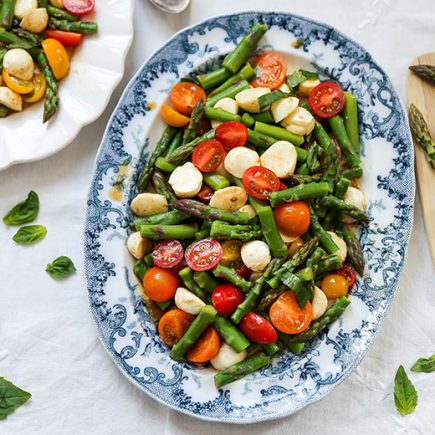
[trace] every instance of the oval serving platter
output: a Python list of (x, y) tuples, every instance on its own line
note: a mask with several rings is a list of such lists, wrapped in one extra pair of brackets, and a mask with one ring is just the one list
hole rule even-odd
[[(366, 50), (329, 26), (300, 17), (283, 13), (248, 12), (213, 18), (179, 32), (147, 61), (128, 85), (108, 125), (96, 160), (93, 178), (89, 193), (85, 232), (85, 263), (90, 306), (102, 342), (123, 374), (138, 387), (163, 404), (194, 417), (231, 423), (250, 423), (286, 416), (323, 397), (348, 376), (361, 360), (378, 332), (397, 287), (411, 230), (414, 193), (413, 152), (406, 117), (398, 97), (389, 79)], [(213, 370), (171, 360), (166, 346), (161, 342), (154, 325), (142, 302), (140, 285), (132, 271), (133, 263), (125, 247), (131, 217), (128, 204), (135, 193), (135, 185), (144, 161), (155, 145), (163, 129), (158, 109), (165, 100), (171, 87), (181, 78), (216, 67), (216, 60), (230, 51), (251, 25), (257, 21), (266, 23), (270, 29), (260, 43), (259, 49), (276, 49), (286, 57), (290, 71), (299, 67), (308, 67), (338, 82), (357, 96), (360, 113), (360, 127), (364, 173), (362, 187), (369, 199), (369, 212), (372, 222), (362, 232), (360, 236), (367, 262), (366, 273), (363, 280), (359, 278), (351, 293), (352, 303), (342, 317), (307, 346), (301, 356), (297, 357), (290, 353), (274, 358), (270, 366), (218, 391), (213, 385)], [(302, 48), (293, 48), (293, 41), (298, 38), (305, 40)]]

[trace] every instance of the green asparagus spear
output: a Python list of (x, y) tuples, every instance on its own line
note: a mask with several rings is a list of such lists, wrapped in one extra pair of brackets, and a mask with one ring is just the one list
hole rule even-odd
[(267, 148), (277, 141), (277, 139), (271, 137), (266, 135), (264, 135), (248, 128), (248, 142), (257, 147), (262, 148)]
[(308, 175), (294, 174), (293, 173), (288, 180), (291, 185), (294, 186), (301, 184), (314, 183), (318, 182), (322, 180), (322, 175), (320, 174)]
[[(255, 122), (255, 119), (247, 112), (245, 112), (241, 118), (241, 122), (248, 128), (253, 126)], [(254, 133), (256, 132), (250, 131)]]
[(210, 236), (211, 222), (212, 221), (208, 221), (204, 220), (201, 225), (201, 227), (199, 231), (195, 234), (195, 239), (197, 240), (201, 240)]
[(245, 212), (240, 212), (236, 211), (232, 212), (220, 209), (210, 207), (198, 201), (190, 199), (182, 199), (171, 204), (171, 207), (189, 214), (195, 217), (207, 220), (220, 220), (231, 223), (238, 224), (247, 224), (249, 220), (249, 215)]
[(422, 78), (432, 83), (435, 83), (435, 66), (431, 65), (414, 65), (409, 67), (410, 70), (417, 75)]
[(427, 124), (422, 114), (415, 105), (411, 104), (409, 110), (409, 119), (410, 127), (414, 137), (418, 144), (422, 147), (426, 154), (428, 162), (435, 168), (435, 144), (431, 137), (429, 129)]
[(142, 225), (173, 225), (178, 224), (190, 218), (191, 216), (178, 210), (170, 210), (172, 211), (164, 212), (160, 213), (146, 217), (134, 218), (134, 224), (137, 229)]
[(350, 230), (344, 231), (344, 238), (346, 242), (347, 246), (347, 252), (349, 260), (352, 265), (360, 276), (363, 276), (365, 264), (364, 256), (362, 250), (361, 246), (354, 232)]
[(214, 307), (210, 305), (205, 305), (201, 310), (197, 317), (193, 321), (189, 328), (179, 341), (174, 345), (170, 353), (171, 359), (178, 361), (182, 359), (184, 355), (192, 346), (198, 339), (208, 326), (213, 323), (216, 317), (217, 313)]
[(154, 171), (154, 172), (152, 176), (152, 181), (155, 191), (160, 194), (166, 197), (166, 198), (169, 204), (170, 203), (175, 202), (177, 199), (172, 189), (169, 185), (165, 179), (164, 175), (159, 171)]
[(186, 287), (188, 289), (191, 291), (202, 300), (206, 300), (206, 294), (202, 288), (195, 282), (194, 277), (193, 271), (188, 267), (185, 267), (179, 271), (179, 275)]
[(182, 224), (178, 225), (140, 225), (139, 228), (142, 237), (146, 238), (150, 238), (155, 240), (168, 239), (187, 239), (194, 238), (198, 228), (197, 224)]
[(334, 271), (340, 268), (342, 264), (340, 259), (338, 256), (334, 255), (330, 255), (330, 256), (320, 259), (317, 266), (317, 275), (321, 275), (327, 272)]
[(213, 129), (203, 135), (195, 139), (188, 143), (181, 146), (174, 151), (166, 160), (170, 163), (177, 163), (184, 162), (192, 153), (195, 149), (197, 145), (209, 139), (213, 139), (215, 135), (215, 130)]
[(290, 336), (279, 331), (277, 331), (279, 340), (295, 355), (297, 356), (301, 355), (302, 352), (305, 346), (304, 342), (300, 343), (294, 343), (290, 341), (289, 340)]
[(344, 123), (342, 118), (338, 115), (328, 118), (329, 124), (334, 135), (341, 149), (346, 160), (351, 167), (361, 166), (361, 162), (356, 152), (355, 152), (349, 137), (346, 131)]
[(308, 258), (306, 262), (307, 267), (312, 267), (312, 268), (316, 267), (317, 269), (317, 265), (321, 258), (325, 255), (325, 251), (320, 247), (318, 246), (312, 253)]
[(216, 108), (208, 106), (207, 106), (204, 111), (205, 115), (208, 119), (211, 119), (223, 122), (229, 121), (233, 121), (240, 122), (241, 118), (240, 115), (235, 114), (227, 111), (221, 108)]
[(254, 201), (250, 199), (250, 203), (254, 208), (259, 218), (264, 237), (268, 245), (273, 256), (281, 258), (287, 256), (287, 248), (285, 244), (282, 239), (277, 227), (273, 213), (272, 208), (268, 206), (262, 206), (260, 207), (252, 205), (258, 203), (258, 201)]
[(238, 287), (244, 292), (248, 292), (252, 286), (251, 282), (247, 281), (238, 275), (234, 269), (228, 267), (221, 264), (218, 264), (213, 271), (213, 273), (217, 278), (221, 278), (226, 280)]
[(252, 55), (258, 43), (262, 37), (268, 29), (267, 25), (258, 23), (255, 23), (231, 53), (226, 56), (223, 62), (223, 67), (227, 70), (234, 74), (247, 62)]
[[(268, 309), (279, 296), (287, 290), (289, 290), (284, 286), (279, 286), (281, 287), (267, 289), (262, 295), (262, 296), (258, 304), (258, 311), (264, 311)], [(279, 282), (278, 278), (276, 278), (276, 281)], [(269, 283), (270, 279), (268, 282)]]
[(234, 75), (229, 78), (212, 92), (211, 95), (215, 95), (227, 89), (236, 83), (242, 80), (251, 80), (255, 75), (255, 71), (249, 63), (248, 63), (242, 67), (238, 73)]
[[(190, 121), (185, 131), (183, 139), (183, 144), (187, 144), (196, 138), (197, 133), (202, 117), (204, 113), (204, 102), (200, 99), (195, 106), (191, 114)], [(169, 155), (173, 152), (172, 152), (167, 154)]]
[(317, 235), (322, 246), (328, 253), (332, 254), (338, 251), (338, 247), (329, 234), (324, 229), (320, 224), (314, 211), (310, 205), (310, 228), (313, 234)]
[(49, 16), (59, 20), (74, 21), (78, 21), (79, 17), (76, 16), (69, 13), (64, 9), (52, 6), (53, 5), (48, 4), (46, 7), (47, 12)]
[(232, 347), (238, 354), (249, 347), (250, 343), (240, 330), (228, 319), (219, 315), (217, 315), (214, 322), (214, 325), (218, 332), (228, 345)]
[(208, 90), (213, 88), (219, 85), (229, 78), (231, 77), (231, 73), (224, 68), (220, 68), (220, 69), (207, 73), (199, 75), (196, 77), (200, 84), (203, 89)]
[(94, 34), (98, 32), (98, 27), (97, 23), (93, 22), (75, 21), (59, 20), (55, 18), (50, 18), (49, 20), (48, 27), (51, 29), (65, 30), (64, 31), (80, 33), (87, 34)]
[(319, 239), (316, 235), (307, 242), (298, 250), (294, 253), (290, 260), (291, 267), (295, 268), (301, 266), (309, 257), (314, 251), (317, 247), (319, 243)]
[(133, 267), (133, 271), (137, 277), (140, 281), (141, 282), (143, 282), (143, 279), (148, 269), (148, 267), (142, 258), (141, 260), (138, 260)]
[(354, 206), (345, 202), (342, 200), (330, 195), (326, 195), (320, 200), (320, 204), (326, 207), (331, 207), (337, 210), (341, 211), (345, 214), (359, 221), (366, 223), (370, 222), (370, 218), (366, 214), (366, 213)]
[(7, 116), (9, 112), (9, 109), (5, 106), (0, 104), (0, 118), (3, 118)]
[(326, 158), (325, 157), (326, 169), (324, 179), (329, 180), (334, 177), (337, 173), (340, 164), (340, 160), (337, 149), (334, 143), (322, 125), (318, 123), (314, 130), (314, 134), (319, 143), (322, 147), (324, 149)]
[(345, 105), (343, 109), (343, 114), (344, 124), (355, 153), (358, 155), (360, 151), (359, 135), (358, 118), (357, 100), (355, 96), (349, 92), (345, 91)]
[(234, 239), (244, 241), (248, 241), (262, 236), (262, 231), (260, 226), (242, 225), (232, 225), (224, 222), (218, 221), (214, 221), (211, 226), (210, 236), (218, 240), (229, 240)]
[(40, 45), (43, 39), (40, 35), (30, 32), (24, 29), (18, 27), (11, 30), (12, 33), (18, 36), (18, 37), (27, 41), (36, 47)]
[(203, 179), (204, 183), (214, 190), (219, 190), (229, 186), (230, 184), (227, 178), (219, 174), (215, 173), (204, 173), (203, 175)]
[(56, 113), (57, 107), (59, 103), (58, 88), (57, 82), (55, 78), (52, 70), (49, 64), (46, 56), (42, 50), (37, 54), (37, 58), (36, 58), (39, 68), (43, 74), (46, 80), (46, 90), (44, 103), (43, 122), (47, 122)]
[[(155, 165), (157, 168), (164, 172), (171, 173), (177, 168), (177, 167), (178, 166), (168, 162), (166, 158), (162, 157), (158, 157), (156, 160)], [(171, 143), (170, 147), (171, 147), (176, 137), (180, 137), (180, 139), (182, 139), (182, 135), (178, 136), (178, 132), (177, 135), (173, 140)]]
[(14, 33), (8, 31), (4, 28), (0, 26), (0, 42), (4, 44), (9, 46), (12, 44), (18, 44), (22, 43), (24, 45), (29, 41), (25, 41), (27, 40), (21, 38)]
[(194, 280), (200, 288), (211, 294), (213, 291), (220, 283), (206, 271), (202, 271), (200, 272), (194, 272), (193, 277)]
[(319, 183), (311, 183), (303, 184), (293, 187), (289, 189), (276, 192), (273, 192), (270, 196), (270, 200), (273, 207), (283, 202), (288, 201), (294, 201), (306, 199), (317, 198), (324, 196), (328, 194), (330, 190), (328, 182), (321, 182)]
[(240, 92), (245, 89), (249, 88), (249, 84), (246, 80), (242, 80), (237, 82), (223, 91), (219, 93), (209, 97), (206, 102), (206, 106), (213, 106), (219, 101), (224, 98), (233, 98)]
[[(351, 183), (350, 180), (344, 177), (340, 177), (337, 182), (335, 186), (334, 195), (339, 199), (343, 199)], [(324, 220), (323, 224), (324, 228), (329, 229), (332, 225), (337, 215), (337, 211), (334, 209), (330, 209), (327, 214)]]
[(0, 48), (0, 69), (4, 68), (3, 67), (3, 61), (4, 57), (6, 54), (8, 50), (5, 48)]
[(0, 14), (0, 25), (6, 29), (10, 29), (11, 27), (14, 16), (14, 12), (15, 4), (16, 0), (3, 0), (1, 5)]
[(298, 146), (302, 145), (304, 141), (304, 137), (293, 133), (289, 131), (284, 128), (278, 126), (266, 124), (258, 121), (256, 121), (254, 131), (264, 135), (270, 136), (278, 140), (284, 140), (290, 142), (295, 145)]
[(148, 267), (152, 267), (154, 264), (154, 260), (152, 254), (152, 252), (151, 252), (146, 255), (145, 254), (144, 259), (143, 257), (145, 263)]
[(347, 297), (339, 297), (334, 303), (319, 319), (313, 321), (308, 328), (304, 331), (291, 337), (289, 341), (296, 342), (304, 342), (309, 340), (313, 338), (327, 326), (334, 321), (343, 314), (344, 311), (351, 302)]
[(38, 0), (38, 7), (41, 8), (47, 8), (48, 4), (48, 0)]
[[(268, 110), (266, 110), (259, 113), (253, 114), (252, 115), (254, 121), (257, 121), (263, 123), (270, 124), (274, 124), (275, 122), (272, 113)], [(266, 94), (265, 97), (266, 97), (272, 94)]]
[(172, 165), (166, 162), (165, 157), (167, 157), (171, 155), (174, 151), (176, 149), (182, 144), (183, 140), (183, 133), (180, 129), (175, 135), (171, 141), (165, 153), (164, 152), (164, 157), (159, 157), (156, 159), (155, 166), (158, 167), (157, 164), (158, 160), (165, 168), (169, 165), (168, 170), (164, 170), (164, 172), (172, 172), (177, 167), (174, 165)]
[(278, 343), (276, 342), (273, 343), (261, 345), (262, 350), (270, 357), (274, 355), (280, 351), (281, 349)]

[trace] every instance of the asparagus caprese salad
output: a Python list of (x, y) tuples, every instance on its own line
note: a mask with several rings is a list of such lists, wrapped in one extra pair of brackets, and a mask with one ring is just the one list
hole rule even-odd
[(194, 364), (210, 364), (216, 370), (215, 385), (219, 388), (268, 365), (272, 357), (285, 350), (301, 355), (305, 344), (341, 315), (349, 304), (348, 293), (358, 275), (364, 273), (364, 259), (354, 226), (368, 223), (366, 196), (357, 186), (362, 170), (359, 154), (358, 117), (355, 97), (331, 81), (320, 81), (316, 73), (303, 70), (289, 71), (285, 59), (276, 51), (267, 51), (253, 57), (258, 42), (267, 30), (267, 25), (256, 23), (223, 62), (222, 68), (196, 77), (196, 82), (182, 80), (172, 88), (167, 104), (162, 105), (161, 114), (167, 126), (138, 178), (138, 193), (130, 203), (134, 219), (126, 248), (136, 260), (134, 272), (143, 284), (143, 298), (150, 313), (157, 318), (160, 338), (170, 349), (170, 357), (177, 361), (184, 359)]

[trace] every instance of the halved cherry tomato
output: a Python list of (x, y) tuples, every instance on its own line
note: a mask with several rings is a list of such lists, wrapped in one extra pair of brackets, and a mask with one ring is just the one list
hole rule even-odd
[(220, 337), (218, 333), (214, 327), (210, 326), (205, 329), (205, 330), (194, 344), (187, 353), (186, 357), (190, 361), (196, 363), (203, 363), (207, 362), (216, 356), (220, 348)]
[(33, 80), (34, 88), (32, 92), (24, 97), (24, 101), (30, 103), (34, 103), (38, 101), (45, 95), (46, 89), (46, 81), (44, 75), (39, 73), (40, 74), (35, 74)]
[(34, 84), (33, 81), (26, 81), (9, 75), (7, 71), (3, 68), (2, 76), (5, 83), (8, 88), (15, 92), (19, 94), (26, 94), (32, 92), (34, 88)]
[(190, 325), (194, 320), (194, 316), (179, 309), (173, 309), (163, 314), (159, 321), (158, 328), (159, 335), (165, 344), (171, 347), (177, 343), (182, 337), (188, 329)]
[(212, 140), (207, 140), (199, 144), (195, 149), (192, 155), (192, 162), (200, 171), (205, 173), (214, 172), (222, 163), (225, 157), (225, 151), (221, 143), (217, 140), (211, 139)]
[(282, 182), (280, 182), (280, 190), (286, 190), (289, 188)]
[(149, 297), (151, 299), (157, 302), (163, 302), (173, 298), (178, 287), (178, 276), (173, 272), (171, 270), (159, 267), (151, 267), (146, 273), (143, 280), (143, 287), (145, 292)]
[(248, 131), (246, 126), (240, 122), (233, 121), (229, 121), (223, 123), (216, 128), (215, 134), (215, 138), (223, 145), (224, 149), (228, 151), (236, 147), (244, 146), (248, 137)]
[(166, 104), (162, 104), (160, 111), (161, 115), (166, 124), (175, 127), (182, 127), (186, 126), (189, 122), (190, 118), (179, 113), (170, 106)]
[(95, 4), (95, 0), (63, 0), (63, 5), (66, 10), (72, 14), (80, 16), (83, 15), (90, 13), (94, 8)]
[(211, 121), (206, 118), (201, 118), (201, 119), (198, 126), (196, 136), (197, 137), (201, 136), (206, 133), (211, 129)]
[(226, 266), (235, 268), (243, 264), (241, 260), (241, 248), (244, 243), (239, 240), (227, 240), (221, 244), (223, 252), (221, 263)]
[(339, 86), (334, 82), (328, 82), (330, 81), (321, 83), (311, 90), (308, 100), (309, 104), (315, 115), (321, 118), (329, 118), (336, 115), (343, 109), (345, 102), (345, 97), (343, 92)]
[(225, 317), (231, 315), (235, 311), (237, 307), (244, 299), (244, 295), (238, 287), (232, 284), (222, 284), (215, 288), (212, 294), (212, 301), (213, 305), (219, 314)]
[(321, 283), (321, 288), (323, 292), (324, 292), (328, 299), (335, 299), (344, 296), (346, 296), (348, 292), (349, 286), (347, 279), (343, 276), (336, 273), (332, 273), (334, 274), (329, 274), (324, 277)]
[(269, 311), (269, 317), (274, 327), (280, 331), (287, 334), (296, 334), (302, 332), (308, 327), (312, 320), (313, 317), (312, 304), (308, 301), (303, 309), (300, 309), (295, 296), (294, 292), (289, 290), (283, 293), (272, 305)]
[(163, 240), (156, 245), (153, 250), (152, 255), (153, 261), (156, 266), (164, 268), (170, 268), (178, 265), (183, 260), (184, 256), (184, 250), (182, 244), (177, 240)]
[(290, 245), (288, 251), (288, 256), (289, 258), (293, 256), (304, 244), (304, 240), (300, 237), (297, 237)]
[(199, 199), (203, 201), (208, 203), (211, 199), (215, 191), (208, 186), (204, 184), (200, 191), (197, 195)]
[(247, 280), (248, 279), (249, 279), (252, 273), (252, 272), (246, 265), (242, 264), (236, 271), (237, 274), (241, 277)]
[(251, 195), (256, 198), (261, 199), (267, 199), (272, 192), (280, 190), (280, 182), (278, 178), (274, 172), (266, 168), (258, 166), (254, 166), (247, 169), (244, 173), (242, 179), (242, 183), (246, 191)]
[(248, 312), (242, 319), (239, 324), (241, 331), (245, 334), (248, 339), (254, 343), (261, 344), (270, 344), (276, 342), (278, 338), (277, 332), (270, 323), (263, 317), (256, 313), (252, 312)]
[(279, 53), (272, 51), (268, 52), (265, 52), (261, 54), (255, 59), (254, 64), (259, 70), (259, 76), (253, 81), (250, 83), (255, 87), (267, 87), (273, 90), (281, 86), (284, 82), (287, 72), (287, 68), (285, 60)]
[(206, 95), (204, 90), (196, 84), (188, 82), (178, 82), (172, 89), (170, 93), (170, 98), (173, 105), (176, 110), (181, 113), (185, 115), (189, 115), (192, 113), (193, 109), (197, 103), (201, 98), (204, 103), (206, 102)]
[(356, 272), (353, 267), (352, 267), (348, 265), (344, 265), (334, 273), (341, 275), (345, 277), (348, 283), (349, 288), (353, 286), (356, 280)]
[(65, 48), (58, 40), (52, 38), (48, 38), (43, 40), (41, 44), (50, 66), (56, 79), (60, 80), (66, 76), (69, 71), (70, 63), (68, 55)]
[(82, 42), (83, 38), (83, 34), (79, 33), (59, 30), (51, 30), (47, 29), (45, 32), (48, 38), (51, 38), (57, 40), (65, 46), (69, 46), (74, 47), (78, 45)]
[(306, 233), (310, 224), (310, 210), (306, 203), (302, 201), (293, 201), (295, 202), (282, 203), (275, 207), (274, 211), (274, 215), (278, 228), (281, 232), (289, 237), (298, 237)]
[(190, 245), (187, 249), (185, 254), (186, 262), (191, 269), (197, 271), (203, 271), (211, 269), (217, 265), (220, 261), (223, 253), (222, 248), (219, 242), (211, 238), (207, 238), (198, 241)]

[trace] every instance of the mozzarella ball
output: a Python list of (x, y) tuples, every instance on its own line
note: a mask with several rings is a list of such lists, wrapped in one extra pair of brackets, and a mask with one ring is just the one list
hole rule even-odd
[(246, 243), (242, 246), (241, 251), (241, 257), (244, 264), (250, 269), (254, 271), (260, 272), (264, 270), (267, 266), (271, 260), (270, 250), (267, 244), (263, 241), (258, 240), (254, 240)]
[[(219, 108), (231, 113), (236, 114), (238, 113), (239, 109), (239, 107), (237, 101), (231, 98), (226, 97), (218, 101), (214, 106), (214, 108)], [(219, 126), (223, 122), (215, 120), (211, 120), (212, 129), (213, 128), (215, 128)]]
[(260, 106), (258, 100), (258, 98), (271, 92), (270, 88), (257, 87), (253, 88), (246, 89), (238, 93), (235, 98), (240, 108), (248, 112), (255, 113), (260, 112)]
[(291, 91), (289, 87), (286, 83), (283, 83), (278, 89), (283, 92), (288, 93), (292, 92)]
[(143, 238), (141, 237), (140, 232), (134, 232), (128, 237), (127, 242), (127, 248), (130, 254), (135, 258), (139, 260), (144, 257), (145, 253), (150, 249), (151, 243), (149, 239)]
[(224, 370), (239, 362), (243, 361), (247, 356), (246, 350), (242, 351), (243, 352), (238, 353), (233, 349), (226, 343), (224, 342), (221, 346), (216, 356), (210, 360), (213, 367), (217, 370)]
[(2, 104), (10, 109), (14, 111), (22, 111), (22, 98), (20, 94), (16, 93), (8, 88), (8, 87), (4, 86), (0, 87), (0, 104)]
[(48, 14), (46, 8), (36, 8), (38, 9), (33, 9), (27, 12), (24, 16), (20, 24), (20, 27), (31, 32), (35, 33), (39, 33), (43, 32), (46, 28), (48, 23)]
[[(357, 188), (353, 187), (349, 187), (344, 197), (344, 202), (348, 204), (352, 205), (362, 211), (366, 211), (368, 204), (366, 196), (363, 191)], [(351, 216), (344, 215), (342, 220), (346, 223), (351, 223), (356, 221)]]
[(299, 99), (294, 97), (287, 97), (272, 103), (271, 108), (271, 112), (273, 116), (275, 122), (277, 123), (281, 121), (292, 113), (297, 109), (299, 103)]
[(176, 291), (174, 299), (176, 307), (181, 310), (188, 313), (195, 315), (199, 314), (202, 307), (206, 304), (194, 294), (188, 290), (184, 288), (180, 287)]
[(242, 212), (248, 213), (249, 219), (253, 219), (256, 215), (255, 209), (249, 204), (247, 204), (243, 206), (237, 211)]
[(319, 287), (315, 286), (314, 291), (312, 303), (313, 319), (314, 320), (315, 320), (322, 316), (325, 312), (327, 308), (328, 304), (328, 300), (325, 294)]
[(141, 193), (136, 196), (131, 203), (131, 210), (135, 215), (143, 217), (153, 215), (159, 213), (168, 211), (168, 205), (166, 197), (160, 194), (152, 193)]
[(283, 141), (278, 141), (273, 144), (261, 155), (260, 160), (262, 166), (268, 168), (280, 178), (288, 178), (294, 173), (297, 161), (297, 153), (294, 145), (287, 141), (281, 140)]
[(309, 111), (301, 107), (297, 107), (296, 109), (281, 122), (281, 125), (289, 131), (295, 134), (303, 136), (309, 134), (315, 128), (316, 122), (314, 118)]
[(14, 13), (17, 18), (22, 19), (27, 13), (33, 9), (37, 9), (38, 7), (38, 0), (16, 0), (15, 6)]
[(182, 198), (190, 198), (196, 196), (199, 192), (201, 190), (203, 179), (202, 173), (190, 162), (186, 162), (185, 164), (176, 168), (172, 173), (169, 179), (169, 183), (173, 189), (176, 195)]
[(244, 147), (236, 147), (229, 151), (225, 158), (224, 162), (224, 166), (227, 171), (232, 175), (238, 178), (242, 178), (245, 171), (249, 168), (253, 166), (260, 166), (260, 158), (257, 152), (248, 148)]
[(28, 81), (32, 79), (34, 72), (34, 63), (32, 58), (28, 52), (23, 49), (18, 48), (9, 50), (5, 55), (3, 61), (3, 66), (9, 75), (16, 77), (20, 79)]
[(320, 84), (320, 80), (316, 79), (308, 79), (299, 84), (297, 94), (301, 96), (307, 97), (310, 93), (316, 86)]
[(336, 255), (340, 260), (343, 264), (345, 260), (347, 255), (347, 246), (345, 241), (334, 232), (328, 231), (328, 233), (331, 237), (334, 242), (338, 247), (338, 251), (334, 252), (333, 255)]
[(242, 206), (246, 204), (248, 198), (248, 194), (243, 188), (236, 186), (230, 186), (225, 188), (217, 190), (213, 195), (209, 203), (210, 207), (216, 208), (224, 210), (231, 211), (239, 210)]

